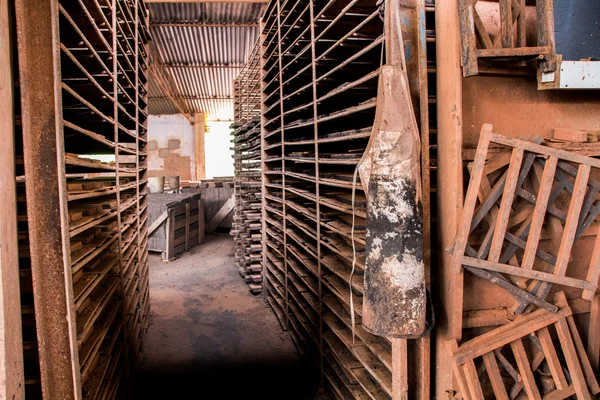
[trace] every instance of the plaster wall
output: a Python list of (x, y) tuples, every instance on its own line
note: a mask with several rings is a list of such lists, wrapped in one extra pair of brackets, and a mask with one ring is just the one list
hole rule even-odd
[(193, 180), (196, 176), (195, 143), (194, 134), (194, 127), (181, 115), (165, 115), (157, 116), (151, 115), (148, 120), (148, 172), (149, 176), (174, 176), (179, 175), (184, 180)]

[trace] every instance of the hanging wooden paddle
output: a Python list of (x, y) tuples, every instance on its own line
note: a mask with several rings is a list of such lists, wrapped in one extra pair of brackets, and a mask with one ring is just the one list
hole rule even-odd
[(375, 121), (368, 146), (358, 166), (361, 181), (367, 195), (365, 287), (363, 302), (362, 323), (365, 329), (376, 335), (394, 338), (405, 338), (418, 337), (426, 331), (426, 311), (427, 307), (423, 252), (420, 163), (420, 138), (409, 89), (397, 0), (386, 0), (384, 21), (386, 53), (386, 63), (380, 70)]

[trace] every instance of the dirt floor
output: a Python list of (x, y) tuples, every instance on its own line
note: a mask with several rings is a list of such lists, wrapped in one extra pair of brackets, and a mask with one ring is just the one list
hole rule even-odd
[(174, 262), (165, 263), (156, 255), (150, 255), (150, 282), (151, 320), (144, 348), (144, 357), (137, 386), (135, 399), (325, 399), (318, 387), (318, 377), (315, 369), (300, 358), (288, 334), (281, 329), (273, 313), (261, 295), (253, 296), (233, 265), (233, 238), (226, 236), (208, 236), (205, 244), (193, 248)]

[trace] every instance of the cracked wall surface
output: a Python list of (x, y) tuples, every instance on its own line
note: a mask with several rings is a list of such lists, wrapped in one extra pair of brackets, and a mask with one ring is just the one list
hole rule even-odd
[(162, 116), (150, 116), (148, 123), (148, 170), (149, 176), (180, 176), (184, 180), (191, 180), (195, 179), (196, 173), (194, 139), (194, 129), (184, 117), (180, 115), (166, 115)]

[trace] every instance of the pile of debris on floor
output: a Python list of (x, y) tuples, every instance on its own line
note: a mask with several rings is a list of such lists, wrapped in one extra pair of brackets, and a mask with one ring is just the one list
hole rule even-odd
[(600, 296), (596, 294), (600, 272), (600, 237), (596, 220), (600, 212), (600, 160), (570, 151), (554, 148), (560, 140), (564, 149), (572, 145), (571, 138), (587, 139), (588, 133), (560, 130), (548, 147), (540, 138), (529, 141), (497, 135), (491, 125), (484, 124), (474, 158), (468, 165), (470, 180), (463, 206), (462, 223), (451, 252), (453, 256), (454, 315), (449, 315), (453, 339), (446, 342), (459, 392), (463, 399), (497, 398), (562, 399), (575, 396), (579, 399), (589, 399), (600, 392), (597, 377), (600, 354)]

